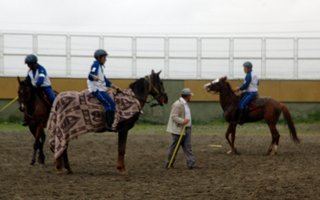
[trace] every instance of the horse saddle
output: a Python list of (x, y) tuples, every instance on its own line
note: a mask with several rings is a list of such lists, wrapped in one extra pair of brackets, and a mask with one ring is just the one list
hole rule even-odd
[(269, 97), (256, 97), (248, 106), (248, 110), (249, 112), (265, 105), (265, 103), (271, 98)]

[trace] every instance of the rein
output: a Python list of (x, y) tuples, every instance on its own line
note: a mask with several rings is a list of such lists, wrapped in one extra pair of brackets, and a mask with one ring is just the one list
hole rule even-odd
[[(149, 75), (147, 76), (145, 76), (145, 80), (148, 82), (149, 86), (148, 93), (150, 93), (153, 89), (157, 95), (156, 96), (155, 98), (152, 94), (152, 99), (149, 101), (146, 100), (145, 103), (149, 103), (148, 104), (155, 100), (157, 100), (155, 99), (161, 96), (161, 92), (155, 87), (153, 85), (151, 80), (151, 76)], [(158, 102), (156, 103), (154, 103), (150, 105), (150, 107), (154, 107), (160, 105)]]

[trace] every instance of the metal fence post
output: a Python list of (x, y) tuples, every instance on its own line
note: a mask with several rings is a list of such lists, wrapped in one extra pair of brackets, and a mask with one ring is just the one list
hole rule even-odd
[(266, 71), (267, 73), (266, 68), (266, 38), (262, 38), (261, 41), (262, 42), (261, 45), (261, 57), (262, 55), (261, 64), (261, 78), (266, 78)]
[(32, 36), (33, 46), (32, 45), (33, 53), (33, 54), (37, 55), (38, 53), (38, 37), (36, 33), (35, 32)]
[(297, 38), (292, 39), (294, 40), (294, 54), (293, 52), (294, 58), (294, 65), (293, 74), (295, 79), (298, 79), (299, 77), (299, 64), (298, 60), (299, 44), (298, 45), (299, 39)]
[(233, 38), (229, 38), (229, 74), (230, 78), (233, 78), (234, 76), (234, 40)]
[(0, 75), (4, 75), (5, 74), (4, 71), (5, 71), (4, 68), (4, 34), (1, 33), (0, 36)]
[(104, 37), (101, 35), (99, 38), (99, 47), (100, 49), (104, 49)]
[(164, 76), (165, 78), (169, 78), (170, 75), (169, 70), (169, 64), (170, 66), (169, 59), (169, 39), (170, 38), (166, 37), (164, 39), (164, 59), (165, 57), (164, 64)]
[(71, 76), (71, 37), (68, 33), (68, 35), (66, 35), (66, 76)]
[(137, 76), (137, 39), (136, 37), (132, 37), (132, 77), (136, 78)]
[(198, 79), (201, 79), (202, 75), (202, 63), (201, 59), (202, 55), (202, 40), (199, 36), (199, 38), (197, 38), (197, 73), (196, 75)]

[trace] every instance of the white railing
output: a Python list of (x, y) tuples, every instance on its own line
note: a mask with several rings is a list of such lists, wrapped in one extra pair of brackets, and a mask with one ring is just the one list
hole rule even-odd
[(51, 77), (86, 77), (90, 66), (93, 60), (92, 53), (99, 48), (105, 48), (110, 55), (108, 59), (106, 73), (111, 78), (136, 78), (149, 73), (151, 69), (160, 70), (164, 72), (162, 76), (167, 79), (211, 79), (225, 75), (231, 78), (243, 78), (243, 73), (241, 65), (245, 61), (249, 60), (253, 62), (255, 72), (263, 79), (320, 79), (320, 38), (261, 37), (210, 37), (130, 36), (94, 35), (66, 34), (26, 33), (0, 33), (0, 76), (8, 76), (25, 75), (27, 70), (23, 62), (26, 54), (35, 53), (39, 58), (39, 62), (46, 67)]

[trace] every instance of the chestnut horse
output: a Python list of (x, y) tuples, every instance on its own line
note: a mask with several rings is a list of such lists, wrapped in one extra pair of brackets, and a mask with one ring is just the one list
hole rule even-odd
[(42, 91), (38, 91), (37, 89), (32, 86), (31, 82), (26, 80), (23, 81), (22, 82), (18, 76), (17, 78), (19, 85), (18, 93), (19, 101), (18, 99), (20, 105), (19, 108), (20, 111), (24, 112), (28, 119), (28, 126), (30, 131), (35, 139), (33, 147), (33, 154), (32, 159), (30, 165), (34, 165), (36, 158), (37, 150), (39, 150), (38, 162), (41, 164), (45, 164), (45, 156), (43, 152), (43, 146), (46, 138), (44, 130), (46, 126), (47, 122), (50, 112), (51, 105), (47, 99), (42, 95)]
[[(291, 137), (295, 143), (299, 143), (300, 141), (297, 135), (295, 127), (290, 113), (287, 107), (283, 104), (271, 98), (256, 98), (249, 106), (249, 110), (245, 120), (245, 122), (254, 122), (264, 120), (268, 125), (272, 136), (272, 140), (267, 152), (267, 154), (272, 155), (277, 154), (277, 150), (279, 143), (280, 136), (276, 126), (276, 125), (282, 112), (287, 123)], [(220, 103), (222, 108), (224, 112), (224, 118), (229, 124), (227, 131), (225, 136), (231, 148), (231, 149), (228, 153), (238, 154), (237, 150), (235, 146), (235, 141), (236, 127), (238, 123), (238, 115), (239, 113), (238, 108), (240, 97), (235, 94), (230, 85), (227, 81), (227, 77), (223, 77), (209, 83), (205, 84), (204, 87), (207, 92), (219, 93), (220, 97)], [(229, 138), (231, 133), (231, 139)]]

